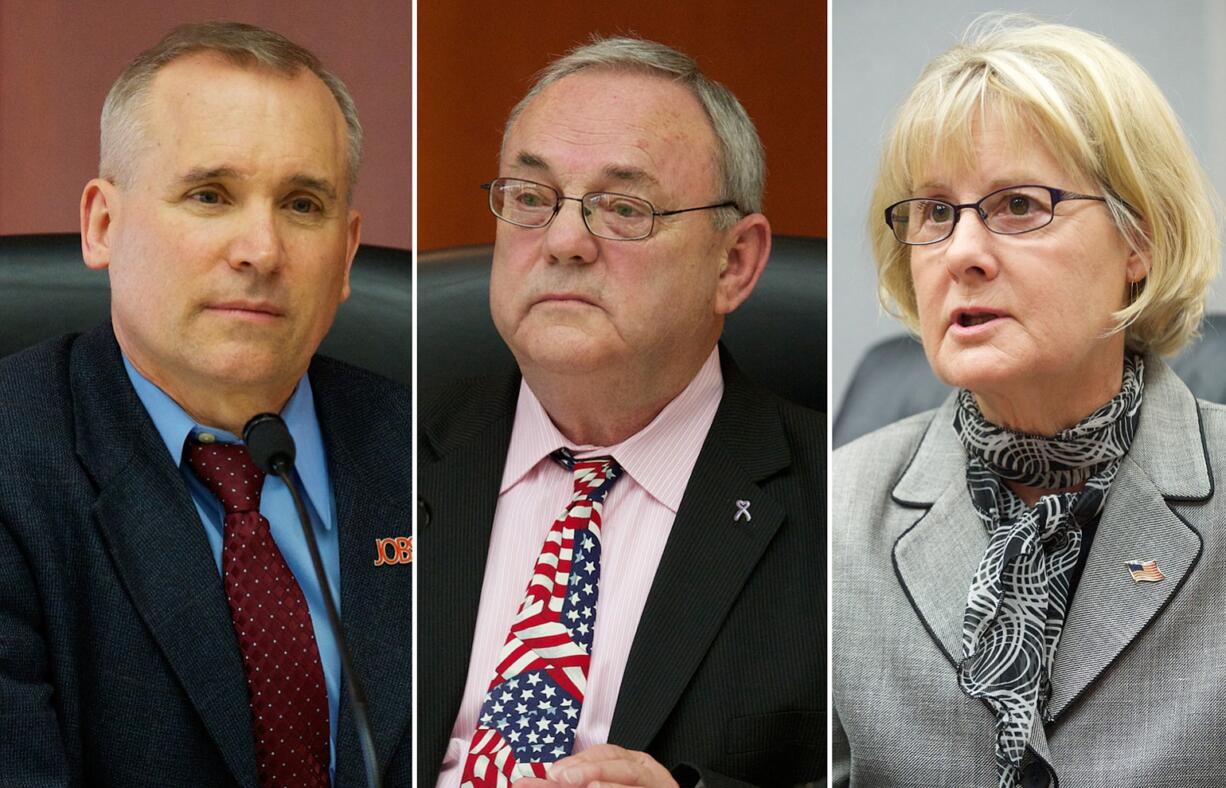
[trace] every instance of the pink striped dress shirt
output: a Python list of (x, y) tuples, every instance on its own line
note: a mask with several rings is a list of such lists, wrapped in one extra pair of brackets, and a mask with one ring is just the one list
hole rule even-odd
[(711, 353), (691, 383), (641, 431), (612, 447), (575, 445), (560, 433), (526, 383), (521, 383), (514, 425), (495, 514), (464, 695), (439, 775), (437, 788), (456, 788), (480, 708), (511, 623), (527, 587), (532, 570), (552, 521), (561, 513), (572, 492), (572, 475), (548, 456), (562, 445), (573, 449), (578, 457), (612, 455), (625, 470), (625, 476), (613, 486), (604, 505), (600, 586), (590, 674), (576, 734), (575, 752), (606, 741), (632, 641), (675, 515), (724, 391), (717, 349)]

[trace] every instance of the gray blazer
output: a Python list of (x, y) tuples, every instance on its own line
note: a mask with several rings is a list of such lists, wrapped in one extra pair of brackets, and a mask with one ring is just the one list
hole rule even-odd
[[(1025, 785), (1096, 786), (1226, 786), (1226, 496), (1222, 471), (1226, 464), (1226, 407), (1197, 400), (1161, 360), (1147, 356), (1144, 398), (1138, 432), (1115, 480), (1069, 613), (1053, 669), (1048, 722), (1035, 721), (1024, 768)], [(995, 786), (994, 717), (987, 705), (964, 696), (957, 683), (954, 664), (961, 655), (961, 626), (970, 581), (988, 539), (971, 503), (965, 483), (965, 453), (952, 427), (953, 398), (938, 409), (899, 422), (841, 448), (833, 457), (832, 669), (834, 785)], [(1124, 561), (1154, 559), (1166, 579), (1156, 583), (1134, 583)]]

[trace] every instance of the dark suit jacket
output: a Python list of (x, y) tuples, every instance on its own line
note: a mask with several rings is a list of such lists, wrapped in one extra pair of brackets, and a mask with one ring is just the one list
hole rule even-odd
[[(246, 682), (220, 576), (189, 491), (125, 374), (112, 330), (107, 326), (54, 340), (0, 361), (0, 433), (6, 440), (0, 459), (0, 784), (7, 786), (257, 786), (257, 773)], [(409, 396), (403, 387), (355, 368), (317, 357), (309, 370), (335, 495), (340, 542), (342, 622), (367, 694), (376, 745), (389, 787), (410, 785), (410, 567), (375, 565), (375, 539), (409, 532)], [(342, 696), (338, 723), (336, 779), (337, 786), (364, 785), (363, 767), (350, 704)]]
[[(708, 785), (747, 783), (774, 785), (818, 780), (825, 765), (824, 553), (825, 429), (821, 414), (794, 406), (751, 384), (723, 354), (724, 396), (681, 503), (633, 642), (608, 741), (635, 750), (645, 750), (687, 782), (701, 776)], [(425, 603), (419, 608), (419, 787), (432, 788), (461, 702), (500, 481), (512, 430), (519, 383), (518, 376), (453, 387), (423, 402), (419, 441), (418, 591)], [(752, 521), (733, 522), (737, 500), (752, 501)]]

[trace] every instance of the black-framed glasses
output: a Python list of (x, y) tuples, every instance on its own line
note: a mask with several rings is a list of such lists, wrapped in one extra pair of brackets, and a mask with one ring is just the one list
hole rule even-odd
[(972, 208), (990, 232), (1005, 235), (1016, 235), (1040, 229), (1053, 222), (1055, 206), (1063, 201), (1078, 200), (1107, 201), (1103, 196), (1086, 195), (1051, 187), (1030, 184), (1007, 187), (997, 190), (972, 203), (958, 204), (931, 198), (911, 198), (893, 204), (885, 210), (885, 220), (899, 242), (908, 245), (925, 245), (940, 242), (950, 237), (964, 209)]
[(568, 199), (581, 204), (584, 224), (591, 234), (602, 239), (630, 241), (647, 239), (653, 233), (655, 217), (664, 217), (698, 211), (737, 207), (734, 201), (666, 211), (659, 211), (647, 200), (634, 196), (609, 192), (591, 192), (579, 197), (570, 197), (547, 185), (515, 178), (498, 178), (480, 186), (489, 192), (489, 206), (492, 213), (500, 220), (525, 228), (543, 228), (550, 224)]

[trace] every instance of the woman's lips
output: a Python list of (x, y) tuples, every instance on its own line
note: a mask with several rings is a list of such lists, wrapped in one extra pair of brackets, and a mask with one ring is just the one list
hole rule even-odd
[(972, 306), (958, 308), (952, 311), (949, 318), (949, 332), (961, 337), (973, 337), (985, 334), (996, 329), (1003, 320), (1010, 316), (1002, 310)]

